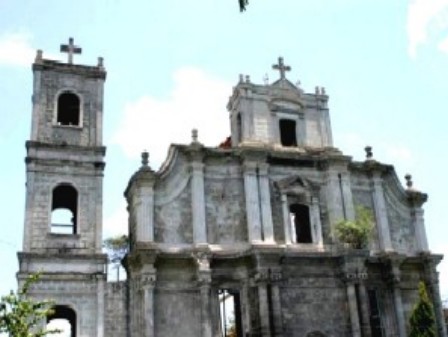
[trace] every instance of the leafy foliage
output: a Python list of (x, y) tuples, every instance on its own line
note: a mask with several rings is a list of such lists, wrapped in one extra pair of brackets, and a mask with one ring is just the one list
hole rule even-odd
[(374, 225), (373, 215), (370, 209), (360, 206), (356, 207), (356, 215), (354, 221), (344, 220), (339, 221), (335, 226), (335, 231), (337, 236), (340, 241), (349, 244), (354, 248), (359, 249), (364, 247), (368, 244)]
[(41, 327), (42, 321), (45, 321), (46, 317), (52, 313), (52, 302), (48, 301), (36, 301), (27, 297), (30, 286), (38, 280), (39, 275), (35, 274), (28, 277), (19, 291), (15, 294), (12, 290), (9, 295), (2, 296), (0, 300), (0, 333), (6, 333), (13, 337), (41, 337), (60, 332), (59, 330), (47, 330)]
[(246, 10), (246, 6), (250, 3), (249, 2), (248, 0), (237, 0), (239, 1), (239, 5), (240, 9), (241, 12)]
[(419, 282), (419, 300), (413, 309), (410, 319), (410, 325), (411, 329), (409, 337), (437, 337), (436, 331), (435, 316), (433, 306), (428, 296), (424, 282)]
[(106, 250), (110, 262), (117, 270), (117, 281), (119, 278), (119, 270), (121, 262), (124, 257), (127, 253), (129, 249), (129, 241), (128, 236), (124, 235), (108, 238), (103, 241), (103, 246)]

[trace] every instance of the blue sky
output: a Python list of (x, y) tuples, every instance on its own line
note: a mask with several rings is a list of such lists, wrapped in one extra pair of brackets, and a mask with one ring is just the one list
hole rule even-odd
[[(250, 75), (253, 82), (262, 83), (265, 75), (273, 82), (279, 76), (270, 68), (280, 54), (293, 69), (287, 76), (294, 83), (300, 80), (303, 90), (313, 92), (316, 85), (325, 87), (330, 97), (330, 109), (335, 145), (358, 160), (364, 160), (364, 145), (372, 145), (376, 161), (394, 164), (400, 179), (408, 172), (412, 174), (415, 187), (429, 194), (429, 200), (425, 207), (425, 218), (430, 247), (433, 252), (448, 254), (445, 195), (448, 139), (446, 135), (448, 78), (448, 0), (275, 0), (251, 1), (247, 11), (239, 14), (237, 0), (156, 0), (135, 1), (113, 0), (77, 1), (47, 0), (0, 0), (0, 190), (0, 213), (2, 217), (0, 244), (0, 294), (15, 287), (16, 253), (21, 247), (24, 211), (25, 157), (24, 143), (30, 136), (32, 64), (36, 49), (42, 49), (45, 57), (65, 60), (66, 56), (58, 53), (59, 45), (72, 36), (83, 49), (83, 55), (75, 57), (75, 63), (96, 64), (97, 56), (103, 56), (108, 73), (105, 90), (104, 142), (108, 146), (104, 196), (104, 236), (122, 233), (127, 229), (123, 192), (129, 177), (139, 166), (139, 154), (144, 148), (150, 152), (152, 167), (157, 168), (164, 159), (169, 142), (189, 143), (191, 128), (199, 128), (199, 141), (212, 147), (230, 135), (226, 103), (240, 73)], [(442, 295), (448, 299), (448, 263), (440, 264)]]

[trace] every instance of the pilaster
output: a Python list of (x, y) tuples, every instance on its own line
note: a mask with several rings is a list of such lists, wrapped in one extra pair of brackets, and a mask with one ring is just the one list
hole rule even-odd
[(205, 217), (205, 208), (204, 185), (204, 164), (197, 158), (191, 163), (192, 175), (191, 193), (192, 197), (192, 210), (193, 232), (193, 240), (195, 244), (206, 244), (207, 242), (206, 222)]
[(377, 225), (380, 245), (380, 249), (384, 251), (389, 252), (393, 251), (390, 235), (390, 230), (388, 221), (383, 187), (382, 186), (382, 179), (379, 172), (372, 172), (371, 183), (372, 181), (372, 197), (374, 205), (375, 217)]
[(142, 273), (141, 278), (141, 286), (143, 294), (143, 306), (142, 310), (143, 314), (143, 337), (157, 337), (154, 328), (154, 291), (156, 280), (156, 272), (155, 267), (149, 266), (144, 268), (147, 269)]
[(246, 204), (247, 221), (248, 229), (248, 234), (249, 242), (254, 243), (260, 243), (262, 240), (261, 229), (260, 208), (258, 194), (259, 196), (256, 168), (257, 167), (256, 162), (249, 162), (247, 161), (243, 164), (244, 168), (244, 181)]
[(313, 226), (312, 231), (313, 239), (313, 243), (317, 244), (319, 247), (323, 247), (322, 225), (321, 222), (319, 204), (319, 200), (318, 198), (313, 196), (311, 199), (311, 206), (310, 213), (312, 218), (311, 222)]
[(212, 327), (211, 294), (211, 279), (210, 258), (208, 252), (198, 252), (193, 254), (197, 267), (197, 278), (200, 291), (201, 319), (201, 331), (202, 337), (212, 337)]
[(269, 272), (266, 268), (261, 270), (255, 275), (255, 280), (257, 285), (258, 293), (259, 316), (260, 322), (260, 337), (271, 337), (271, 330), (269, 306), (268, 290)]
[(259, 164), (258, 168), (259, 170), (259, 183), (260, 201), (261, 215), (262, 219), (263, 239), (266, 242), (274, 242), (274, 232), (273, 228), (272, 215), (270, 195), (269, 181), (268, 172), (268, 164)]

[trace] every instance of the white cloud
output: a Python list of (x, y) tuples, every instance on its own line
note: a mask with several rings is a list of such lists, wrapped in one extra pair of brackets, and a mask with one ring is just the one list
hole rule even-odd
[(386, 146), (385, 149), (386, 154), (391, 161), (395, 163), (399, 163), (404, 166), (408, 166), (412, 164), (414, 161), (413, 155), (411, 149), (403, 145), (398, 144), (392, 145), (388, 145), (388, 146), (384, 144)]
[(372, 146), (373, 158), (378, 161), (387, 164), (393, 164), (397, 167), (406, 168), (408, 171), (416, 162), (414, 154), (410, 148), (391, 139), (387, 141), (383, 140), (379, 141), (371, 139), (367, 141), (363, 136), (357, 133), (344, 133), (346, 134), (341, 134), (336, 144), (345, 154), (352, 155), (355, 160), (365, 160), (365, 153), (364, 149), (366, 145)]
[(128, 214), (126, 210), (126, 204), (124, 200), (115, 211), (111, 213), (108, 217), (104, 219), (104, 238), (114, 237), (120, 235), (128, 233)]
[(17, 66), (29, 66), (32, 62), (35, 56), (36, 50), (30, 45), (30, 36), (26, 34), (20, 33), (14, 33), (12, 34), (5, 34), (0, 37), (0, 65)]
[(112, 142), (119, 145), (128, 157), (137, 157), (144, 148), (149, 151), (151, 164), (154, 169), (164, 161), (170, 143), (189, 143), (191, 139), (191, 129), (195, 128), (199, 129), (199, 142), (209, 146), (216, 146), (230, 134), (228, 114), (225, 108), (232, 85), (214, 77), (197, 68), (185, 67), (174, 72), (174, 87), (168, 98), (162, 99), (150, 96), (144, 96), (133, 102), (128, 103), (125, 107), (123, 116), (119, 129), (113, 137)]
[(444, 39), (438, 44), (438, 49), (442, 52), (448, 55), (448, 37)]
[(447, 28), (448, 24), (448, 0), (411, 0), (408, 8), (407, 19), (408, 50), (411, 57), (415, 58), (417, 53), (417, 48), (428, 41), (430, 33), (435, 33), (440, 32)]

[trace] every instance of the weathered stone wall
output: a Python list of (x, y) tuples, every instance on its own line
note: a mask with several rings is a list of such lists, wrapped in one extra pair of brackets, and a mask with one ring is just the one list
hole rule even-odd
[(127, 281), (121, 281), (119, 282), (111, 282), (106, 284), (105, 301), (105, 331), (104, 335), (108, 337), (123, 337), (127, 336), (127, 332), (128, 324), (127, 320), (128, 316), (127, 305)]
[(34, 285), (29, 295), (37, 299), (44, 300), (51, 299), (55, 305), (62, 305), (67, 306), (75, 311), (77, 319), (77, 336), (82, 337), (97, 336), (98, 323), (98, 318), (102, 313), (98, 306), (99, 295), (104, 297), (104, 293), (99, 292), (98, 282), (103, 282), (103, 280), (93, 280), (79, 278), (79, 280), (68, 279), (64, 277), (52, 276), (51, 279), (43, 275), (38, 283)]
[(399, 189), (395, 180), (393, 177), (388, 177), (385, 181), (384, 191), (385, 197), (387, 214), (388, 218), (392, 244), (395, 251), (405, 254), (413, 254), (417, 249), (415, 227), (411, 215), (411, 210), (405, 198), (404, 191)]
[[(83, 75), (72, 74), (68, 74), (58, 71), (46, 71), (39, 74), (35, 79), (33, 98), (34, 107), (33, 112), (33, 135), (32, 140), (49, 143), (89, 146), (97, 146), (101, 145), (98, 135), (102, 133), (102, 95), (103, 87), (102, 83), (93, 78), (89, 78)], [(81, 108), (81, 126), (56, 126), (57, 100), (58, 96), (65, 90), (75, 93), (80, 98)]]
[(154, 320), (156, 336), (185, 337), (194, 337), (201, 336), (201, 310), (199, 289), (196, 282), (196, 269), (192, 264), (192, 260), (180, 260), (172, 262), (168, 261), (160, 265), (157, 270), (157, 282), (154, 294)]
[(281, 288), (281, 298), (283, 319), (285, 332), (285, 336), (297, 337), (301, 337), (312, 331), (320, 331), (324, 333), (328, 336), (350, 336), (350, 319), (348, 310), (347, 295), (345, 284), (338, 278), (338, 267), (331, 262), (306, 260), (298, 260), (297, 263), (292, 263), (284, 267), (284, 277), (287, 281)]
[(247, 230), (245, 201), (244, 182), (241, 173), (240, 167), (232, 164), (222, 165), (217, 164), (206, 166), (205, 179), (205, 202), (208, 242), (212, 244), (226, 244), (247, 241)]

